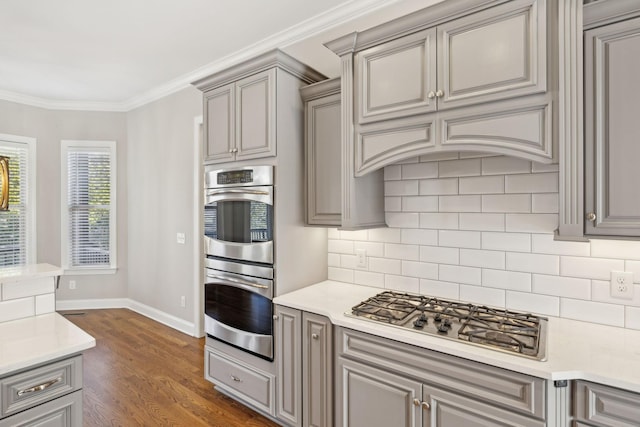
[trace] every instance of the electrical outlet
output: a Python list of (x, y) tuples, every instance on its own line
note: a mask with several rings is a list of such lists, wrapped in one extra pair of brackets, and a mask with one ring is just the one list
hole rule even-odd
[(180, 244), (185, 244), (185, 233), (178, 232), (177, 235), (177, 243)]
[(69, 283), (69, 289), (71, 290), (75, 290), (76, 288), (76, 281), (74, 280), (70, 280)]
[(181, 296), (180, 303), (181, 307), (184, 308), (186, 307), (186, 298), (185, 296)]
[(610, 289), (610, 293), (612, 297), (624, 299), (632, 299), (634, 291), (633, 276), (633, 272), (613, 271), (611, 273)]
[(356, 267), (359, 268), (366, 269), (367, 267), (367, 261), (366, 250), (364, 249), (358, 249), (354, 252), (356, 252), (356, 259), (357, 257), (356, 263)]

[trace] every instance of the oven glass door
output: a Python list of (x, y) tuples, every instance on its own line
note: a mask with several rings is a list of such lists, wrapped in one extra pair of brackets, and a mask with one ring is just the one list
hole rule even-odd
[(272, 299), (273, 289), (271, 280), (250, 278), (234, 274), (207, 269), (205, 287), (205, 328), (207, 333), (215, 338), (267, 358), (272, 358), (273, 352), (273, 308)]
[(273, 243), (273, 186), (212, 189), (207, 191), (204, 209), (204, 229), (208, 255), (266, 263), (273, 263), (272, 247)]

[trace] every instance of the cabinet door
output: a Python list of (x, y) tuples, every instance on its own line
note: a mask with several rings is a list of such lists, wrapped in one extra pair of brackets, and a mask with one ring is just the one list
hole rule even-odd
[(575, 384), (574, 411), (575, 417), (579, 420), (594, 426), (602, 427), (606, 426), (627, 427), (637, 426), (640, 419), (640, 394), (635, 393), (615, 388), (578, 380)]
[(307, 223), (311, 225), (318, 225), (341, 226), (341, 220), (341, 160), (341, 110), (340, 93), (312, 100), (306, 103), (306, 166), (307, 188)]
[(640, 111), (637, 101), (640, 95), (640, 18), (636, 18), (602, 27), (585, 32), (585, 212), (596, 214), (595, 221), (585, 220), (585, 234), (598, 235), (640, 236), (640, 189), (638, 185), (637, 168), (640, 158), (637, 124)]
[(83, 423), (82, 392), (83, 391), (79, 390), (63, 396), (40, 405), (0, 420), (0, 427), (82, 427)]
[[(338, 362), (336, 408), (336, 426), (341, 427), (412, 427), (420, 425), (421, 411), (418, 399), (421, 394), (421, 383), (381, 370), (346, 359), (339, 357)], [(419, 405), (414, 405), (414, 399)]]
[(469, 398), (432, 387), (425, 386), (421, 408), (423, 412), (423, 427), (545, 427), (544, 421), (519, 415), (503, 409), (482, 403)]
[(515, 0), (438, 26), (438, 90), (443, 91), (438, 97), (438, 109), (508, 98), (536, 93), (546, 92), (546, 0)]
[(436, 85), (436, 66), (435, 29), (429, 29), (364, 50), (357, 54), (355, 60), (355, 78), (357, 118), (358, 123), (363, 123), (433, 111), (436, 109), (435, 95)]
[(305, 312), (303, 312), (303, 345), (302, 349), (303, 381), (303, 401), (304, 427), (325, 427), (333, 424), (333, 395), (332, 344), (333, 338), (331, 322), (325, 317)]
[(206, 119), (204, 124), (206, 140), (204, 146), (204, 159), (205, 163), (217, 163), (229, 161), (234, 159), (233, 149), (235, 145), (234, 108), (235, 92), (234, 83), (204, 93), (204, 116)]
[(276, 68), (256, 74), (236, 82), (235, 94), (236, 130), (236, 160), (240, 160), (272, 156), (276, 156), (276, 115)]
[(299, 310), (279, 306), (275, 306), (276, 320), (275, 330), (277, 374), (277, 398), (276, 417), (293, 426), (302, 426), (302, 414), (301, 371), (301, 326), (302, 316)]

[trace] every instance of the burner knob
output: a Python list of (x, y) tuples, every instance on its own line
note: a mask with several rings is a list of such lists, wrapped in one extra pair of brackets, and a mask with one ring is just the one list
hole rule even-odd
[(426, 322), (420, 319), (418, 319), (414, 323), (413, 322), (414, 328), (421, 329), (423, 328)]
[(450, 329), (450, 325), (446, 325), (444, 323), (437, 327), (438, 332), (444, 334), (448, 333), (449, 329)]
[(436, 314), (434, 318), (435, 323), (436, 322), (440, 322), (442, 319), (440, 314)]
[(428, 319), (426, 315), (424, 313), (420, 316), (419, 320), (424, 321), (426, 324), (428, 320)]
[(448, 327), (452, 326), (451, 325), (451, 320), (449, 319), (445, 319), (444, 321), (444, 325)]

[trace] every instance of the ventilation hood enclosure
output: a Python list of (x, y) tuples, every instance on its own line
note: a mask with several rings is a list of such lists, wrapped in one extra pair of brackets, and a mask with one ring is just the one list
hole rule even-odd
[(558, 160), (557, 145), (559, 126), (560, 35), (563, 31), (558, 19), (562, 7), (557, 0), (449, 0), (365, 31), (352, 33), (326, 44), (342, 61), (342, 78), (343, 126), (346, 145), (352, 147), (353, 175), (361, 176), (403, 159), (444, 151), (481, 151), (508, 155), (549, 164)]

